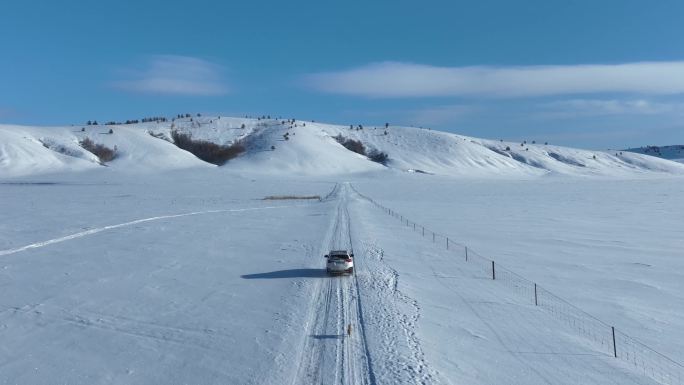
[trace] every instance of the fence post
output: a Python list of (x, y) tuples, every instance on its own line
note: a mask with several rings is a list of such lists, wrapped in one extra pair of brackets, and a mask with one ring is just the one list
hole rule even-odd
[(496, 279), (495, 270), (495, 263), (496, 262), (492, 261), (492, 279), (494, 280)]
[(468, 249), (466, 245), (465, 247), (465, 260), (467, 263), (468, 259)]
[(538, 306), (538, 300), (537, 289), (537, 285), (538, 284), (534, 283), (534, 294), (535, 306)]
[(425, 234), (425, 229), (423, 225), (422, 230), (422, 235), (424, 238)]
[(433, 235), (432, 239), (433, 237), (433, 244), (435, 241), (435, 234), (434, 231), (432, 235)]
[(615, 329), (612, 325), (611, 327), (612, 333), (613, 346), (614, 350), (614, 357), (617, 358), (616, 344), (615, 335)]
[(414, 222), (413, 226), (414, 232), (416, 229), (416, 225)]
[(448, 251), (449, 247), (449, 239), (450, 238), (446, 237), (446, 248)]

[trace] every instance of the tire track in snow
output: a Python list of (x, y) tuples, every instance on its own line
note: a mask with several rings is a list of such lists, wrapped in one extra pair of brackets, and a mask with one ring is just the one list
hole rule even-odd
[(362, 346), (364, 359), (365, 369), (368, 374), (368, 382), (373, 385), (376, 384), (376, 380), (369, 349), (367, 341), (365, 322), (363, 314), (361, 298), (360, 297), (360, 287), (357, 274), (355, 272), (354, 277), (354, 285), (353, 287), (355, 291), (356, 305), (355, 311), (356, 311), (355, 317), (357, 325), (359, 325), (360, 333), (362, 340)]
[(22, 252), (27, 250), (45, 247), (54, 244), (59, 243), (92, 235), (105, 231), (134, 225), (147, 222), (191, 216), (221, 213), (253, 211), (274, 209), (298, 207), (302, 207), (306, 205), (285, 205), (283, 206), (277, 206), (255, 207), (232, 209), (209, 210), (159, 216), (145, 218), (117, 224), (87, 230), (65, 236), (31, 244), (12, 249), (0, 250), (0, 256), (5, 256)]
[[(311, 304), (309, 323), (307, 329), (308, 338), (303, 340), (299, 365), (293, 384), (375, 384), (375, 378), (368, 360), (368, 351), (360, 308), (356, 273), (352, 276), (326, 277), (320, 285), (314, 286), (314, 299)], [(352, 244), (349, 214), (346, 207), (347, 189), (343, 187), (337, 204), (330, 233), (326, 242), (323, 243), (324, 250), (339, 249), (352, 249)], [(345, 336), (345, 327), (349, 322), (355, 327), (351, 338)]]
[[(362, 383), (375, 385), (376, 381), (367, 340), (358, 275), (360, 271), (358, 268), (362, 264), (358, 264), (359, 258), (355, 258), (355, 262), (353, 278), (353, 283), (348, 283), (348, 294), (345, 306), (349, 314), (347, 319), (349, 323), (353, 322), (359, 328), (358, 337), (351, 339), (351, 337), (345, 345), (349, 358), (347, 368), (349, 375), (350, 383), (357, 384), (360, 379)], [(351, 220), (348, 209), (348, 188), (346, 185), (345, 192), (343, 210), (343, 216), (346, 227), (345, 231), (348, 240), (349, 248), (353, 251), (352, 231)], [(364, 370), (363, 373), (357, 371), (357, 366), (354, 361), (360, 359)]]

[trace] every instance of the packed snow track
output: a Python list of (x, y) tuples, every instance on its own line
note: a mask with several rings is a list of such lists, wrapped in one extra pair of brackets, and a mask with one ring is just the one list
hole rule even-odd
[[(308, 333), (296, 377), (292, 384), (376, 384), (366, 340), (357, 274), (358, 264), (353, 275), (332, 276), (319, 282), (315, 289), (308, 325)], [(321, 246), (323, 250), (353, 250), (350, 216), (347, 207), (347, 185), (335, 189), (335, 194), (338, 200), (327, 238)]]

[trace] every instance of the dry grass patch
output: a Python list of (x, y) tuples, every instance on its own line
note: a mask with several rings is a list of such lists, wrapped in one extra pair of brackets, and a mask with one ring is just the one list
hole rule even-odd
[(273, 196), (267, 196), (262, 199), (263, 200), (319, 200), (320, 202), (321, 198), (319, 195), (304, 196), (286, 195), (285, 195), (277, 195)]

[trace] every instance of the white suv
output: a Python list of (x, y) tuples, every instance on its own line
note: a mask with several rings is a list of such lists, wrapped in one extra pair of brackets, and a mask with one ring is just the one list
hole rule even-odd
[(332, 274), (338, 273), (339, 274), (346, 273), (353, 274), (353, 261), (354, 253), (346, 250), (332, 250), (325, 258), (327, 259), (326, 268), (327, 273)]

